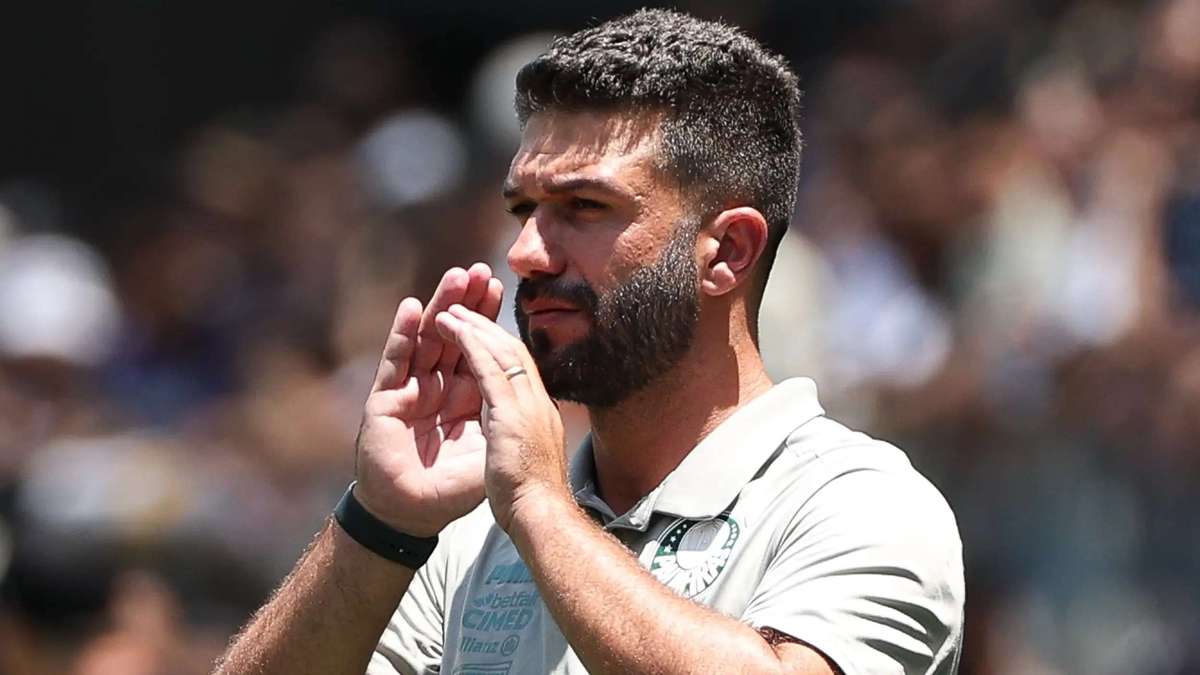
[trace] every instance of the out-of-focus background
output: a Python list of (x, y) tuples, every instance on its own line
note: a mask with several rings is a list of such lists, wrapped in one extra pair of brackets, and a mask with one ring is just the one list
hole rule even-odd
[[(350, 1), (332, 8), (313, 1), (33, 3), (0, 25), (0, 298), (0, 675), (169, 675), (206, 673), (230, 635), (288, 571), (350, 479), (353, 437), (378, 351), (398, 299), (428, 294), (445, 267), (485, 259), (500, 268), (515, 228), (503, 213), (497, 190), (518, 136), (510, 103), (513, 73), (551, 37), (636, 8), (634, 3)], [(964, 675), (1200, 673), (1200, 0), (861, 0), (834, 2), (700, 0), (681, 8), (738, 23), (792, 61), (806, 86), (806, 147), (800, 205), (771, 282), (763, 317), (764, 349), (774, 376), (813, 375), (832, 415), (901, 445), (950, 498), (964, 536), (969, 587)]]

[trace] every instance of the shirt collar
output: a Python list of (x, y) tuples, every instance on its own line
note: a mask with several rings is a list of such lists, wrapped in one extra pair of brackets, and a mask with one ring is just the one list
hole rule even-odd
[[(652, 510), (691, 519), (711, 518), (722, 512), (796, 428), (825, 413), (819, 404), (815, 382), (806, 378), (794, 378), (782, 381), (760, 396), (737, 410), (704, 438), (644, 501), (652, 500)], [(569, 474), (577, 502), (612, 517), (612, 512), (596, 494), (591, 439), (589, 435), (571, 460)]]
[(617, 518), (610, 508), (597, 494), (595, 482), (595, 473), (591, 434), (589, 433), (584, 439), (579, 448), (569, 463), (568, 476), (576, 501), (579, 505), (599, 512), (605, 521)]

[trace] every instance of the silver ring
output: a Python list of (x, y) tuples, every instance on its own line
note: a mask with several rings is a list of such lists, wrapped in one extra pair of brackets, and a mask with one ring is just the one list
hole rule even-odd
[(521, 366), (514, 366), (507, 369), (504, 372), (505, 377), (510, 380), (515, 377), (522, 374), (526, 374), (526, 369)]

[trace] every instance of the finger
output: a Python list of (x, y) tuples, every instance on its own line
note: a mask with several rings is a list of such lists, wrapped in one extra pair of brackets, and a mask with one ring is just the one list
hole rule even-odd
[(422, 305), (418, 299), (410, 297), (404, 299), (399, 305), (390, 331), (383, 350), (372, 389), (374, 391), (398, 387), (406, 380), (411, 370), (411, 360), (416, 346), (418, 326), (422, 316)]
[(514, 402), (514, 390), (509, 380), (504, 373), (505, 368), (493, 352), (493, 346), (484, 342), (479, 331), (466, 322), (448, 313), (443, 313), (438, 316), (437, 323), (442, 335), (457, 346), (462, 352), (469, 367), (476, 380), (484, 400), (492, 408)]
[[(494, 322), (498, 316), (502, 304), (503, 290), (503, 283), (497, 278), (494, 277), (488, 280), (487, 287), (476, 311)], [(470, 370), (465, 361), (460, 359), (456, 370), (461, 373)]]
[(417, 334), (417, 343), (412, 362), (412, 368), (418, 371), (427, 372), (433, 370), (442, 355), (444, 343), (436, 331), (435, 317), (453, 304), (461, 302), (469, 284), (469, 277), (466, 271), (456, 266), (445, 273), (426, 307), (421, 319)]
[(385, 389), (373, 392), (368, 397), (364, 406), (364, 412), (369, 416), (384, 416), (402, 419), (409, 417), (416, 397), (412, 391), (406, 386), (393, 389)]
[(543, 395), (547, 394), (535, 361), (524, 343), (499, 325), (480, 314), (458, 305), (454, 305), (447, 311), (450, 315), (465, 322), (479, 332), (482, 340), (488, 344), (506, 371), (517, 365), (525, 369), (525, 373), (511, 378), (515, 390), (519, 392), (530, 390)]
[[(475, 308), (483, 298), (487, 290), (488, 283), (491, 278), (491, 268), (486, 264), (478, 261), (467, 270), (467, 285), (460, 303), (466, 307)], [(435, 367), (445, 373), (453, 373), (460, 359), (459, 351), (452, 345), (444, 345), (439, 359)]]
[(484, 297), (481, 301), (476, 311), (492, 321), (496, 321), (502, 304), (503, 289), (503, 283), (497, 277), (492, 277), (488, 282), (487, 288)]
[(494, 341), (502, 346), (502, 354), (511, 354), (511, 358), (501, 359), (506, 363), (511, 361), (510, 366), (517, 365), (527, 367), (536, 366), (523, 342), (511, 334), (492, 320), (481, 314), (460, 305), (453, 305), (447, 311), (453, 316), (466, 322), (485, 336), (490, 341)]
[[(439, 372), (414, 374), (391, 388), (374, 391), (367, 397), (364, 408), (366, 415), (394, 417), (415, 424), (416, 419), (421, 418), (429, 420), (428, 424), (456, 419), (477, 417), (479, 402), (479, 393), (472, 387), (449, 387)], [(431, 402), (441, 402), (434, 415), (430, 414)]]
[(461, 304), (469, 308), (477, 309), (480, 302), (484, 298), (493, 275), (490, 266), (482, 262), (477, 262), (468, 269), (469, 284)]

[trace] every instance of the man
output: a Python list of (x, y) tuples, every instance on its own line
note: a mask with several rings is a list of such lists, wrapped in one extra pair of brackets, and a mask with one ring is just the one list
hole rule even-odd
[[(954, 673), (961, 641), (963, 588), (960, 543), (952, 514), (939, 493), (914, 471), (902, 452), (827, 420), (807, 379), (770, 383), (756, 347), (756, 316), (772, 258), (792, 212), (800, 155), (798, 83), (783, 62), (734, 29), (665, 11), (644, 11), (563, 38), (519, 73), (517, 109), (525, 131), (503, 191), (520, 229), (508, 259), (521, 281), (516, 296), (520, 341), (494, 324), (502, 289), (485, 265), (448, 272), (427, 307), (411, 297), (400, 303), (368, 401), (357, 447), (356, 482), (294, 572), (230, 648), (222, 673)], [(587, 404), (593, 434), (568, 465), (555, 398)]]

